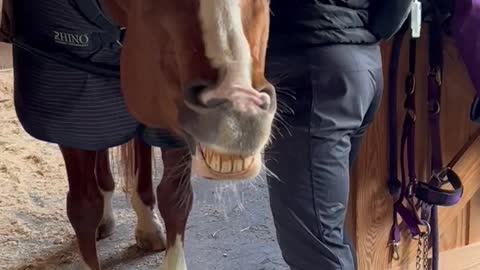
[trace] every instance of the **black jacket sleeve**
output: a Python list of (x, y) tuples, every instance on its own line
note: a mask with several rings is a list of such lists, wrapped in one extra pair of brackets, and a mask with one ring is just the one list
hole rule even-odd
[(381, 0), (371, 0), (370, 10), (369, 29), (377, 38), (382, 39), (390, 39), (402, 26), (405, 22), (409, 15), (412, 1), (410, 0), (391, 0), (387, 1)]

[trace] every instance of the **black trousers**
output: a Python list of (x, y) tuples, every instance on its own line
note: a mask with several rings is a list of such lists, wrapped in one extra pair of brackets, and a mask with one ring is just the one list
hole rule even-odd
[(279, 109), (273, 141), (266, 151), (265, 156), (267, 168), (271, 210), (273, 215), (278, 241), (284, 258), (291, 268), (297, 270), (351, 270), (356, 269), (355, 253), (345, 232), (344, 225), (349, 193), (349, 169), (356, 156), (361, 139), (379, 106), (383, 89), (383, 80), (380, 47), (376, 45), (342, 45), (323, 47), (280, 54), (270, 53), (267, 57), (267, 77), (277, 88)]

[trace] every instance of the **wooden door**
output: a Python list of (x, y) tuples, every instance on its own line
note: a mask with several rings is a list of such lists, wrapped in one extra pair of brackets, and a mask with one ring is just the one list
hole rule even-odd
[[(474, 95), (474, 90), (459, 56), (451, 40), (445, 39), (444, 54), (444, 75), (442, 93), (441, 130), (444, 163), (448, 163), (454, 156), (466, 149), (454, 169), (461, 177), (465, 190), (462, 200), (453, 207), (444, 207), (439, 209), (439, 224), (441, 252), (440, 260), (441, 270), (480, 269), (480, 246), (474, 244), (480, 241), (480, 156), (480, 125), (471, 122), (469, 118), (470, 105)], [(348, 215), (348, 227), (357, 251), (359, 270), (415, 269), (416, 242), (410, 242), (404, 233), (400, 250), (400, 261), (391, 261), (391, 249), (389, 245), (389, 236), (392, 219), (392, 201), (386, 185), (388, 174), (388, 119), (387, 110), (389, 90), (385, 88), (382, 105), (361, 146), (360, 153), (352, 171), (351, 186), (351, 197)], [(424, 25), (422, 37), (418, 43), (417, 78), (417, 112), (416, 147), (417, 174), (420, 179), (429, 179), (429, 143), (426, 104), (426, 88), (427, 58), (423, 57), (427, 51), (427, 30)], [(403, 119), (404, 78), (407, 72), (408, 53), (407, 49), (408, 35), (406, 35), (400, 61), (400, 73), (398, 77), (398, 129), (400, 132)], [(382, 45), (384, 72), (384, 84), (388, 86), (388, 66), (392, 42), (387, 42)], [(475, 256), (465, 256), (473, 252)], [(399, 143), (401, 134), (397, 134)], [(461, 251), (455, 250), (462, 247)]]

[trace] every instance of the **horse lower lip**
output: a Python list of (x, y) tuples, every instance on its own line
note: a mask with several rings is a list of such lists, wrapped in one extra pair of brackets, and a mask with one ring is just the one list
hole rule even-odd
[(250, 169), (254, 162), (254, 156), (245, 156), (230, 154), (225, 154), (217, 152), (205, 147), (200, 147), (203, 159), (208, 168), (216, 173), (225, 174), (225, 175), (242, 173)]

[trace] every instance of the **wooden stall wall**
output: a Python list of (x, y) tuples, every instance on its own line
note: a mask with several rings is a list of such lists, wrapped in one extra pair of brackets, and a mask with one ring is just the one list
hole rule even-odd
[[(467, 145), (471, 143), (454, 168), (462, 179), (465, 191), (462, 200), (454, 207), (440, 207), (439, 212), (439, 222), (441, 253), (440, 260), (441, 270), (480, 269), (480, 245), (474, 245), (480, 242), (480, 195), (478, 191), (480, 186), (480, 125), (470, 122), (469, 111), (474, 91), (463, 64), (451, 40), (445, 37), (444, 45), (444, 74), (442, 91), (441, 130), (444, 163), (447, 163)], [(359, 156), (353, 168), (351, 182), (351, 197), (347, 222), (347, 226), (357, 251), (359, 270), (415, 269), (416, 242), (409, 243), (408, 237), (403, 237), (400, 250), (400, 260), (392, 262), (389, 236), (392, 219), (392, 200), (386, 185), (388, 174), (388, 108), (388, 69), (392, 42), (387, 42), (382, 45), (385, 87), (382, 105), (362, 144)], [(428, 134), (426, 95), (428, 60), (426, 56), (428, 43), (427, 26), (423, 26), (422, 37), (418, 43), (416, 75), (417, 87), (416, 167), (419, 179), (429, 179), (429, 152), (430, 144)], [(404, 82), (408, 67), (408, 35), (406, 35), (400, 59), (398, 82), (398, 105), (398, 129), (400, 132), (403, 119)], [(400, 134), (397, 134), (398, 144), (400, 140)]]

